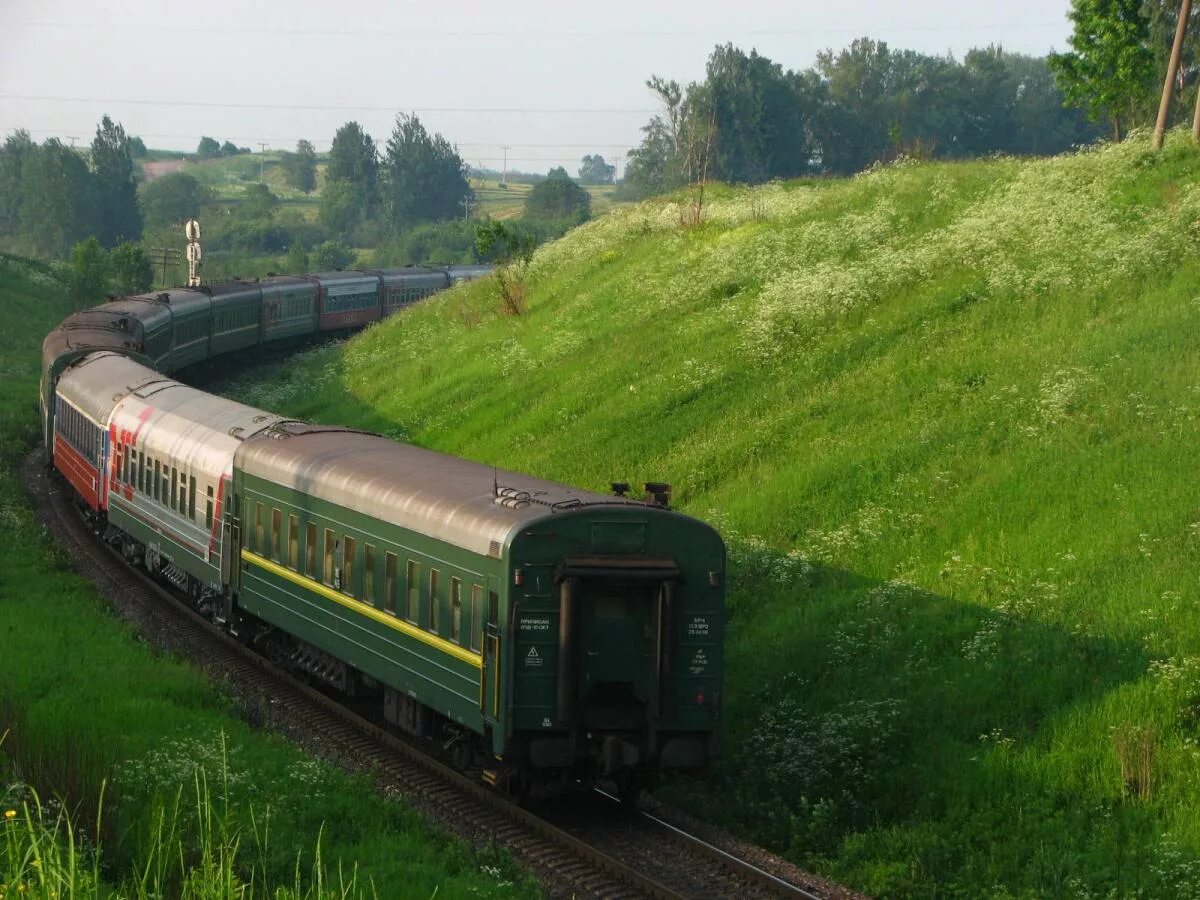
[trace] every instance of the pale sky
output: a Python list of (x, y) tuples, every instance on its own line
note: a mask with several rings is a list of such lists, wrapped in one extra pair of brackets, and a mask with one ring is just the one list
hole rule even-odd
[(561, 163), (574, 175), (583, 154), (597, 151), (611, 161), (628, 153), (657, 104), (643, 83), (652, 73), (685, 82), (701, 79), (712, 46), (725, 42), (760, 52), (786, 68), (807, 69), (822, 48), (838, 49), (865, 35), (896, 47), (961, 57), (968, 49), (996, 42), (1011, 50), (1037, 55), (1066, 47), (1069, 0), (1015, 0), (986, 4), (944, 0), (830, 2), (747, 0), (693, 0), (678, 2), (539, 3), (517, 0), (502, 6), (453, 0), (423, 3), (377, 0), (256, 0), (0, 0), (0, 136), (24, 126), (38, 142), (52, 136), (88, 143), (105, 111), (153, 148), (194, 150), (201, 134), (245, 146), (292, 150), (301, 137), (326, 150), (337, 127), (354, 118), (381, 144), (390, 135), (396, 112), (416, 112), (429, 130), (443, 133), (469, 164), (500, 168), (507, 144), (509, 168), (541, 172)]

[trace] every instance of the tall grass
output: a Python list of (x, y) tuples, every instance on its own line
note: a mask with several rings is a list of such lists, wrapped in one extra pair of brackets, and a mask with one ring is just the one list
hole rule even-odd
[(242, 399), (295, 415), (374, 428), (440, 450), (601, 490), (611, 481), (670, 480), (681, 507), (720, 526), (730, 545), (731, 585), (724, 760), (708, 783), (669, 785), (665, 794), (840, 879), (888, 896), (1200, 895), (1200, 731), (1200, 589), (1194, 573), (1200, 533), (1192, 449), (1200, 432), (1200, 157), (1185, 135), (1173, 134), (1160, 155), (1139, 138), (1054, 159), (891, 165), (848, 180), (715, 189), (700, 227), (683, 227), (685, 197), (621, 208), (538, 250), (528, 281), (528, 313), (503, 316), (487, 282), (450, 292), (337, 347), (229, 388)]

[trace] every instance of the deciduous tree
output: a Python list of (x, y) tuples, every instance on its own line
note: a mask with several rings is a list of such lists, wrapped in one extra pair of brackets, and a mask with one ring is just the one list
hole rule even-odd
[(109, 255), (110, 268), (114, 289), (121, 294), (135, 294), (147, 292), (153, 284), (153, 269), (150, 259), (140, 245), (129, 242), (123, 242), (113, 249)]
[(176, 172), (162, 176), (147, 184), (142, 189), (140, 199), (147, 228), (159, 228), (181, 224), (190, 218), (199, 217), (206, 206), (212, 203), (213, 197), (211, 190), (201, 184), (192, 176), (183, 172)]
[(221, 155), (221, 146), (214, 138), (207, 136), (202, 136), (197, 147), (196, 154), (201, 160), (215, 158)]
[(136, 239), (141, 236), (142, 219), (137, 200), (137, 191), (133, 176), (133, 163), (128, 138), (122, 125), (115, 123), (106, 114), (102, 119), (91, 145), (91, 159), (98, 216), (99, 238), (104, 247), (113, 247), (122, 240)]
[(601, 154), (590, 155), (584, 155), (581, 161), (581, 165), (578, 171), (579, 179), (582, 184), (598, 185), (607, 184), (612, 184), (615, 176), (615, 166), (606, 162)]
[(546, 220), (563, 219), (570, 219), (581, 222), (590, 216), (590, 196), (587, 191), (574, 182), (562, 167), (557, 167), (549, 172), (546, 179), (533, 186), (525, 201), (525, 215), (530, 218)]
[(418, 222), (447, 220), (463, 214), (463, 201), (472, 195), (463, 160), (441, 134), (430, 136), (416, 115), (399, 114), (387, 145), (386, 164), (387, 207), (391, 224), (400, 230)]
[(316, 155), (314, 146), (311, 142), (302, 139), (298, 141), (295, 153), (285, 153), (282, 164), (286, 183), (293, 188), (309, 193), (316, 188)]
[(1050, 55), (1050, 64), (1068, 101), (1084, 109), (1091, 119), (1106, 119), (1111, 123), (1114, 139), (1120, 140), (1131, 124), (1147, 116), (1152, 105), (1155, 87), (1154, 54), (1149, 45), (1150, 21), (1142, 0), (1073, 0), (1069, 16), (1075, 27), (1069, 40), (1072, 52)]

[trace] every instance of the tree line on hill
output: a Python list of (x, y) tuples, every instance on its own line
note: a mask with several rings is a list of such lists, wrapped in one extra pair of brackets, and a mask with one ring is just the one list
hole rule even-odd
[(729, 45), (717, 46), (708, 59), (704, 81), (684, 85), (655, 75), (646, 83), (664, 107), (643, 129), (643, 142), (628, 155), (624, 191), (627, 196), (648, 196), (699, 178), (746, 183), (816, 174), (849, 175), (877, 162), (902, 156), (961, 158), (992, 154), (1053, 154), (1094, 139), (1098, 131), (1078, 110), (1064, 108), (1065, 98), (1046, 59), (1008, 52), (996, 46), (971, 50), (962, 60), (891, 48), (886, 43), (863, 38), (840, 51), (820, 52), (815, 66), (803, 71), (786, 70), (770, 58)]

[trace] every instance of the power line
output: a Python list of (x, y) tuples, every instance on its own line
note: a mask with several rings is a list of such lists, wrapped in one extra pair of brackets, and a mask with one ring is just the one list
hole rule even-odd
[(656, 109), (630, 108), (495, 107), (411, 107), (405, 104), (385, 106), (352, 105), (291, 104), (241, 103), (207, 101), (98, 98), (7, 94), (0, 94), (0, 100), (40, 102), (60, 102), (208, 108), (357, 112), (396, 112), (399, 108), (421, 113), (514, 114), (639, 114), (651, 115), (660, 112)]
[(78, 22), (14, 21), (0, 22), (1, 27), (14, 27), (79, 30), (119, 29), (123, 32), (139, 31), (157, 34), (173, 32), (190, 33), (295, 36), (375, 38), (464, 38), (555, 39), (570, 38), (593, 39), (605, 37), (709, 37), (715, 35), (725, 38), (732, 36), (786, 36), (864, 32), (878, 33), (967, 31), (985, 29), (989, 31), (1065, 28), (1064, 19), (1054, 21), (1034, 22), (899, 24), (860, 23), (843, 27), (730, 29), (714, 27), (702, 29), (616, 29), (565, 31), (533, 31), (482, 29), (477, 30), (409, 29), (360, 30), (352, 29), (252, 28), (225, 26), (146, 26), (116, 21), (89, 23)]
[[(632, 144), (628, 141), (577, 143), (524, 143), (498, 140), (489, 142), (453, 142), (458, 147), (494, 147), (499, 148), (505, 145), (515, 148), (557, 149), (626, 149)], [(270, 144), (282, 144), (293, 143), (303, 139), (323, 146), (331, 143), (330, 139), (315, 139), (301, 136), (281, 137), (252, 136), (233, 134), (227, 136), (230, 141), (236, 139), (252, 144), (266, 142)], [(183, 140), (197, 140), (205, 135), (198, 133), (191, 134), (159, 133), (140, 131), (130, 131), (130, 135), (145, 138)], [(33, 134), (48, 134), (55, 135), (67, 133), (63, 128), (32, 128), (16, 125), (0, 126), (0, 133), (23, 130)], [(73, 129), (85, 131), (90, 129)]]

